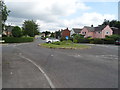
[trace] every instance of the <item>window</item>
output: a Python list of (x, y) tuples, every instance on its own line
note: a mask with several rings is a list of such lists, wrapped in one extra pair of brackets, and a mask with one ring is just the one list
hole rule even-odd
[(98, 33), (100, 34), (102, 32), (99, 31)]
[(81, 33), (84, 34), (84, 32)]
[(106, 32), (106, 34), (109, 34), (109, 32)]

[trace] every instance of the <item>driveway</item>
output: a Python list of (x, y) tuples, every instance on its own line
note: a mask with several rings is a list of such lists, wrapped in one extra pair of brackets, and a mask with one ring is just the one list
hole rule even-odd
[(36, 40), (36, 41), (32, 43), (18, 44), (13, 44), (5, 45), (4, 44), (2, 54), (3, 52), (3, 60), (2, 58), (3, 64), (3, 87), (6, 88), (6, 87), (13, 88), (19, 88), (23, 87), (23, 88), (27, 87), (40, 88), (44, 88), (48, 87), (49, 88), (53, 87), (58, 88), (117, 88), (118, 86), (118, 46), (104, 45), (90, 45), (91, 47), (90, 49), (78, 50), (53, 49), (43, 48), (37, 45), (41, 43), (45, 42), (41, 40)]

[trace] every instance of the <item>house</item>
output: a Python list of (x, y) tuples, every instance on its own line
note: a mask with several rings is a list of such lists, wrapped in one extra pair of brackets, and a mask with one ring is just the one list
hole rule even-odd
[(70, 35), (76, 34), (80, 34), (82, 29), (78, 28), (72, 28)]
[(113, 34), (117, 34), (120, 35), (120, 29), (115, 27), (111, 27), (112, 31), (113, 29)]
[(5, 31), (4, 29), (3, 34), (8, 36), (12, 35), (12, 29), (15, 27), (13, 26), (5, 26)]
[(105, 38), (105, 36), (108, 36), (113, 34), (113, 32), (109, 25), (100, 25), (96, 27), (91, 26), (91, 27), (86, 26), (82, 29), (81, 34), (85, 36), (83, 37), (87, 37), (98, 38)]
[(61, 30), (61, 37), (66, 37), (66, 36), (70, 37), (70, 32), (71, 32), (68, 28), (64, 30)]

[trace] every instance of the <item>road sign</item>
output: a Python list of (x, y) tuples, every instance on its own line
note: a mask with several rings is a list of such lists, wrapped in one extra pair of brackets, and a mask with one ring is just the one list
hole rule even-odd
[(69, 38), (67, 35), (66, 37), (67, 41)]

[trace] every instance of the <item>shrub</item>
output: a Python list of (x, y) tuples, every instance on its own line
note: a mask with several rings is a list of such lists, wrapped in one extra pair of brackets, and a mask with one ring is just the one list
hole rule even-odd
[(75, 43), (79, 42), (74, 38), (73, 41)]
[(106, 38), (110, 38), (116, 40), (120, 39), (120, 35), (114, 35), (116, 34), (110, 36), (106, 36)]
[(103, 44), (104, 43), (102, 39), (96, 38), (94, 40), (93, 38), (90, 42), (90, 43), (95, 44)]
[(53, 42), (52, 44), (58, 45), (62, 44), (59, 42)]
[(3, 34), (2, 33), (2, 37), (7, 37), (7, 35)]
[(12, 31), (13, 38), (14, 37), (21, 37), (22, 35), (22, 31), (20, 27), (16, 26), (15, 26)]
[(2, 40), (5, 40), (5, 43), (17, 43), (30, 42), (34, 41), (34, 38), (32, 37), (20, 37), (22, 38), (14, 37), (3, 37)]
[(112, 38), (104, 38), (106, 39), (102, 39), (104, 40), (104, 44), (114, 44), (115, 42), (116, 41)]
[(81, 38), (77, 41), (80, 43), (89, 43), (90, 41), (90, 39), (86, 38)]
[(67, 38), (63, 37), (59, 40), (62, 41), (67, 40), (65, 39)]

